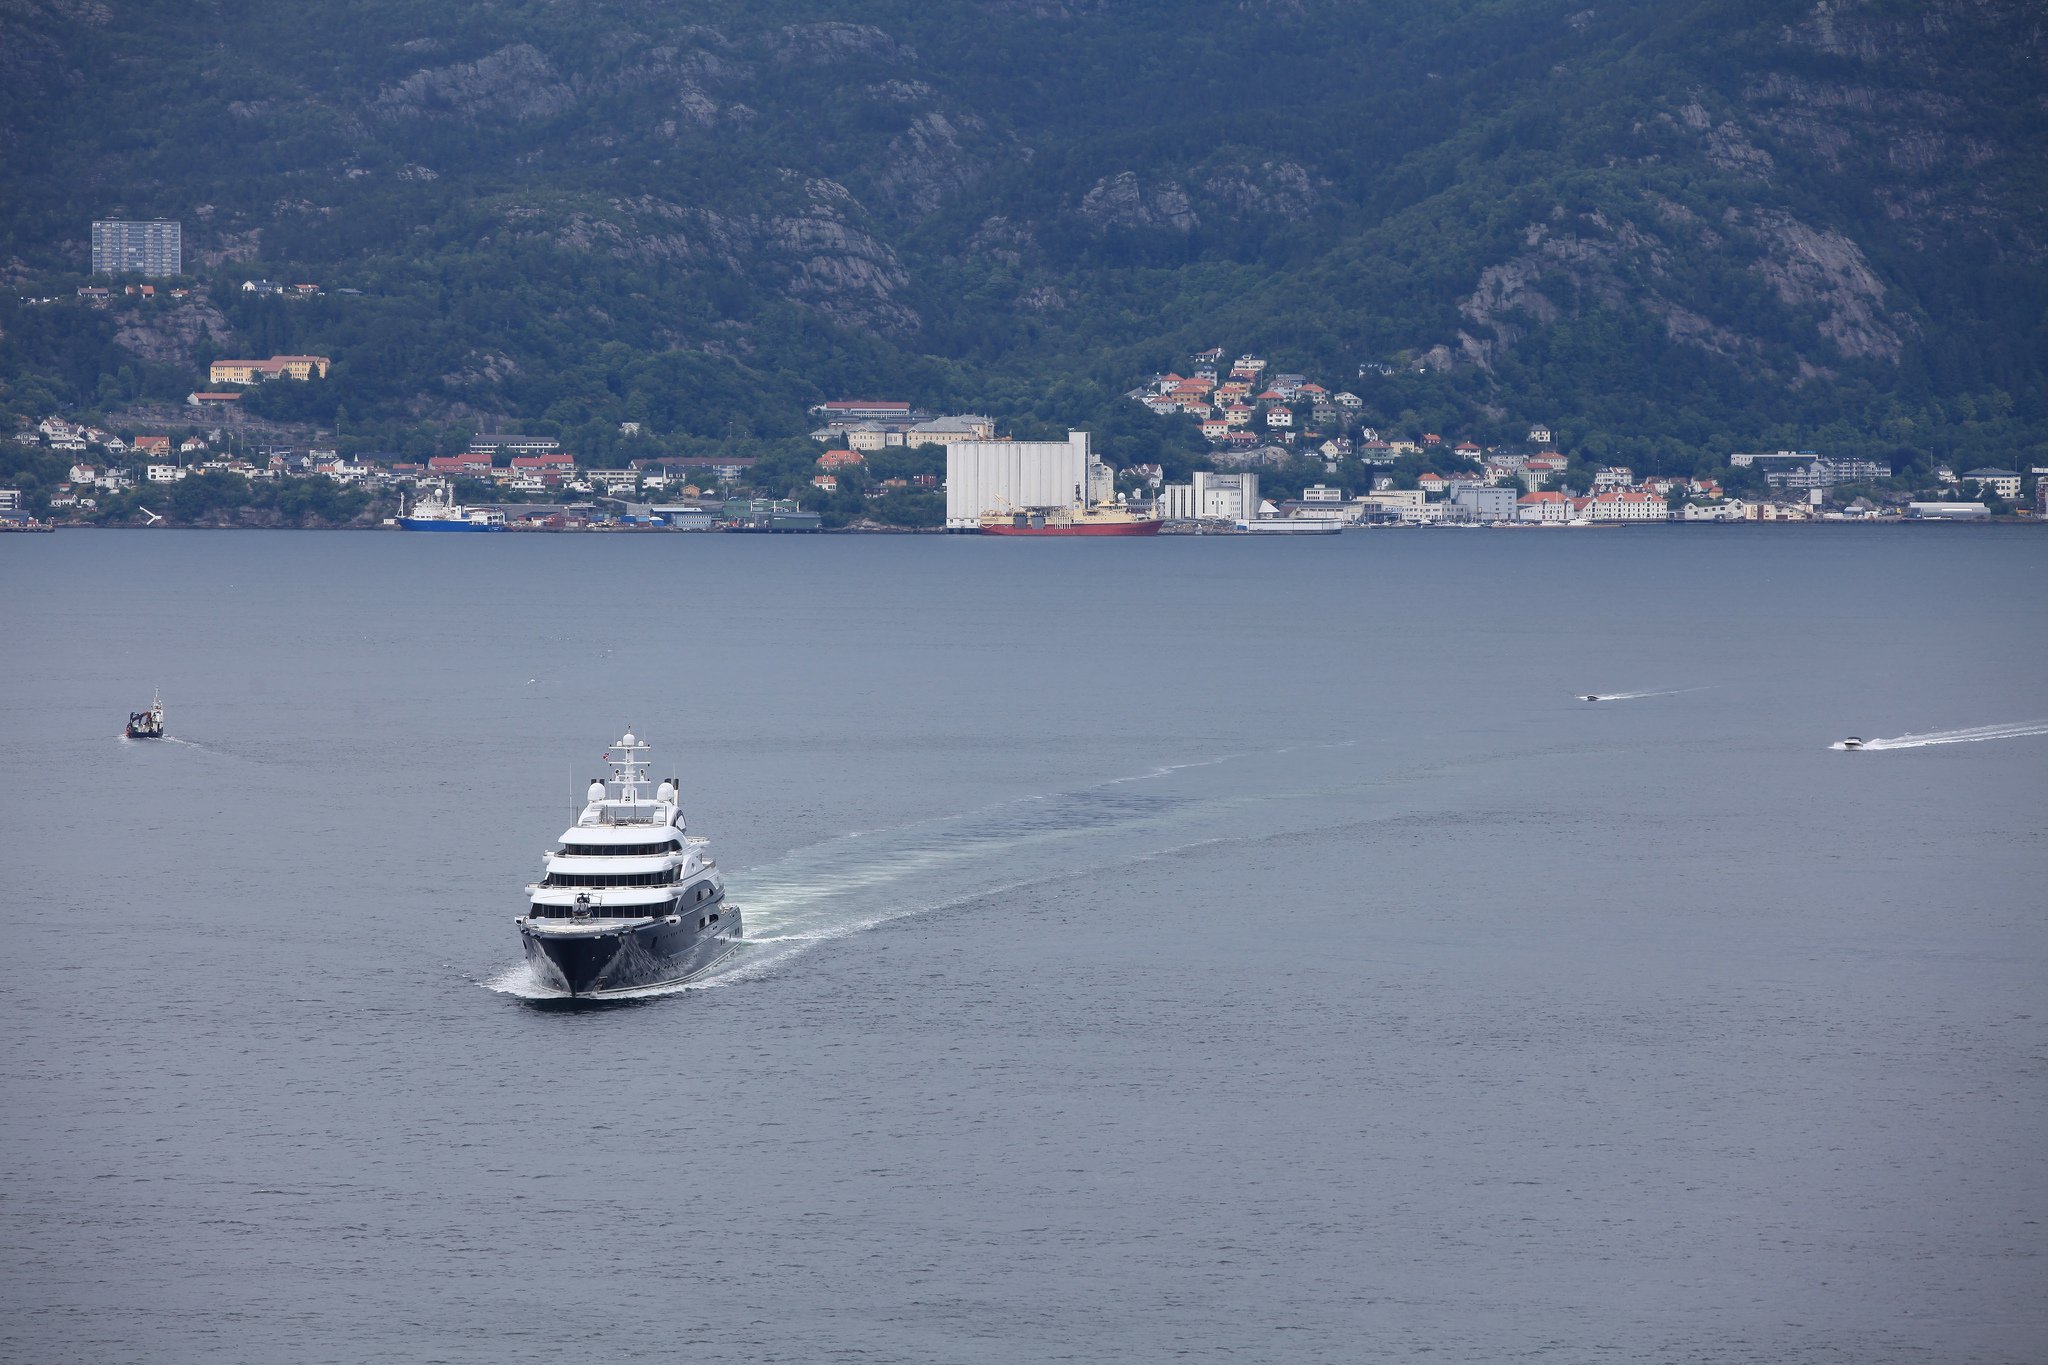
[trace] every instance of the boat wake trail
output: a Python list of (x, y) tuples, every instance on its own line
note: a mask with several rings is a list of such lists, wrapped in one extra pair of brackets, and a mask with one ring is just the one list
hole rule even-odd
[[(848, 834), (795, 850), (763, 865), (728, 874), (728, 894), (743, 913), (746, 936), (735, 953), (690, 983), (644, 991), (647, 996), (718, 987), (761, 976), (815, 946), (904, 918), (939, 912), (1063, 879), (1132, 864), (1222, 838), (1263, 832), (1268, 820), (1252, 817), (1261, 808), (1276, 810), (1290, 800), (1325, 798), (1355, 780), (1346, 762), (1332, 784), (1304, 790), (1301, 751), (1351, 748), (1354, 740), (1173, 763), (1077, 789), (1007, 800), (967, 813), (894, 828)], [(528, 999), (557, 998), (522, 963), (479, 985)], [(1212, 770), (1234, 764), (1233, 781), (1219, 786)]]
[[(1937, 745), (2032, 737), (2048, 735), (2048, 720), (1988, 725), (1864, 740), (1859, 747), (1860, 751), (1907, 749)], [(1839, 741), (1828, 747), (1839, 752), (1849, 746)]]
[(1629, 691), (1591, 694), (1582, 694), (1582, 700), (1596, 702), (1620, 701), (1681, 695), (1706, 689), (1706, 685), (1678, 689)]

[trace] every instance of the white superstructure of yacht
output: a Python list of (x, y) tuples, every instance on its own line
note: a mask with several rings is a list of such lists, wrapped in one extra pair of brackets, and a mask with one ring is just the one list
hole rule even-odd
[(543, 985), (574, 997), (598, 996), (687, 981), (731, 952), (742, 935), (739, 909), (725, 904), (722, 878), (707, 849), (708, 840), (687, 833), (677, 778), (654, 781), (648, 776), (650, 745), (629, 731), (604, 754), (611, 776), (590, 782), (581, 815), (545, 856), (545, 877), (527, 887), (529, 906), (518, 920), (527, 958)]

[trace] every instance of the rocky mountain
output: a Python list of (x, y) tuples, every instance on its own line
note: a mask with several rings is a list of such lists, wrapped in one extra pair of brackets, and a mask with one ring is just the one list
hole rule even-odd
[[(1357, 383), (1380, 418), (1497, 437), (1539, 416), (1571, 442), (1677, 468), (1755, 442), (1893, 449), (1923, 457), (2048, 458), (2048, 17), (2020, 0), (1710, 0), (1589, 7), (1581, 0), (1072, 0), (913, 6), (898, 0), (438, 4), (364, 0), (287, 11), (233, 0), (0, 1), (0, 177), (7, 233), (0, 265), (25, 290), (81, 275), (93, 216), (176, 216), (209, 295), (188, 319), (121, 317), (59, 356), (36, 325), (0, 337), (0, 401), (14, 408), (176, 389), (214, 346), (322, 348), (341, 362), (322, 392), (263, 400), (342, 409), (383, 440), (430, 440), (436, 423), (522, 420), (589, 437), (632, 419), (679, 440), (770, 440), (801, 432), (806, 402), (856, 389), (992, 408), (1019, 427), (1101, 419), (1133, 376), (1214, 343), (1269, 355)], [(262, 307), (233, 297), (239, 280), (268, 273), (361, 292)], [(1190, 444), (1123, 424), (1129, 442)]]

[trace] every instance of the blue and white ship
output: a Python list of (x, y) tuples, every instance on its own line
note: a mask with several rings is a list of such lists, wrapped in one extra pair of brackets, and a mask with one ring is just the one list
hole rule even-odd
[(433, 497), (420, 499), (409, 514), (402, 510), (396, 521), (400, 528), (410, 531), (458, 532), (502, 532), (507, 529), (504, 513), (491, 509), (471, 509), (453, 501), (447, 487), (444, 483), (436, 489)]
[(742, 931), (740, 911), (725, 902), (723, 881), (703, 838), (687, 834), (675, 777), (654, 783), (646, 777), (648, 744), (629, 731), (604, 754), (612, 775), (589, 783), (585, 805), (575, 824), (560, 837), (561, 847), (546, 854), (544, 879), (528, 886), (529, 908), (518, 920), (527, 961), (543, 987), (574, 998), (602, 997), (684, 982), (709, 969), (737, 947)]

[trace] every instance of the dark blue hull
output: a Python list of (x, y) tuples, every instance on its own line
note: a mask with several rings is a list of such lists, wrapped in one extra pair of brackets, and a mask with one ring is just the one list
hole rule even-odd
[(581, 932), (571, 920), (551, 919), (543, 922), (550, 932), (536, 932), (529, 922), (520, 924), (526, 958), (542, 985), (573, 997), (595, 997), (685, 982), (709, 968), (736, 948), (742, 932), (740, 912), (720, 898), (690, 907), (689, 914), (629, 926)]
[(507, 529), (504, 525), (473, 523), (465, 521), (429, 520), (410, 518), (398, 518), (398, 526), (407, 531), (472, 533), (484, 533), (503, 532)]

